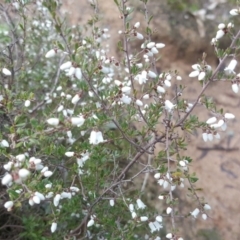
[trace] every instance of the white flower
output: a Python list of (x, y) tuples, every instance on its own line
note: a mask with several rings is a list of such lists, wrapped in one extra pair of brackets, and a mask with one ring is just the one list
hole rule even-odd
[(92, 219), (88, 221), (87, 226), (88, 227), (90, 227), (94, 225), (94, 220)]
[(227, 74), (234, 74), (235, 73), (234, 70), (237, 64), (237, 61), (234, 59), (232, 59), (229, 64), (224, 70), (226, 73)]
[(159, 179), (161, 175), (160, 173), (156, 173), (154, 176), (154, 178)]
[(195, 218), (196, 218), (200, 211), (197, 207), (192, 213), (191, 211), (191, 215)]
[(205, 221), (207, 219), (207, 215), (206, 214), (202, 214), (202, 217)]
[(165, 46), (165, 44), (161, 43), (157, 43), (155, 46), (158, 48), (164, 48)]
[(147, 78), (147, 73), (144, 69), (144, 71), (142, 71), (142, 73), (137, 75), (134, 79), (138, 81), (141, 86), (144, 82), (145, 84), (148, 79)]
[(11, 74), (10, 70), (6, 69), (8, 68), (3, 68), (2, 71), (3, 74), (7, 76), (11, 76)]
[(149, 225), (151, 232), (152, 233), (156, 231), (158, 231), (162, 228), (162, 224), (161, 226), (157, 221), (153, 222), (149, 222)]
[(91, 132), (89, 140), (89, 143), (95, 145), (100, 144), (98, 143), (104, 142), (103, 136), (101, 131), (96, 131), (95, 130), (91, 131)]
[(157, 92), (160, 93), (165, 93), (166, 91), (162, 86), (158, 86), (157, 88)]
[(73, 157), (75, 153), (73, 152), (67, 152), (64, 154), (68, 157)]
[(225, 113), (224, 117), (227, 119), (234, 119), (235, 117), (236, 116), (231, 113)]
[(143, 102), (141, 100), (137, 99), (136, 101), (136, 105), (141, 106), (143, 106)]
[(210, 118), (205, 122), (208, 124), (212, 124), (216, 122), (217, 120), (217, 118), (216, 117), (212, 117)]
[(200, 74), (198, 76), (198, 80), (200, 81), (204, 79), (206, 75), (206, 73), (204, 72), (200, 72)]
[(55, 222), (53, 222), (51, 226), (51, 232), (54, 233), (56, 231), (57, 227), (57, 223)]
[(126, 94), (130, 94), (131, 92), (131, 87), (127, 86), (123, 86), (125, 87), (122, 87), (121, 91)]
[(52, 176), (53, 172), (51, 171), (47, 171), (49, 170), (46, 171), (43, 173), (44, 177), (48, 177)]
[(141, 222), (144, 222), (148, 220), (148, 217), (146, 216), (141, 216), (140, 219)]
[(218, 29), (223, 29), (227, 26), (223, 23), (220, 23), (218, 26)]
[(18, 173), (20, 178), (25, 179), (30, 175), (30, 171), (29, 171), (26, 169), (20, 169)]
[(132, 100), (130, 97), (124, 94), (123, 94), (121, 98), (120, 99), (121, 102), (126, 104), (130, 104)]
[(239, 9), (232, 9), (230, 12), (230, 13), (232, 16), (236, 16), (239, 15)]
[(148, 72), (148, 76), (152, 78), (156, 78), (157, 76), (155, 72), (154, 74), (154, 72), (149, 70)]
[(59, 125), (59, 121), (60, 122), (58, 118), (51, 118), (47, 120), (47, 123), (50, 125), (55, 126)]
[(52, 49), (48, 51), (45, 56), (46, 58), (50, 58), (55, 56), (57, 52), (55, 49)]
[(76, 94), (72, 99), (72, 101), (71, 99), (72, 104), (77, 104), (77, 103), (80, 99), (80, 94)]
[(55, 207), (57, 207), (59, 204), (60, 198), (61, 200), (61, 196), (62, 195), (58, 194), (54, 197), (53, 202)]
[(176, 79), (176, 80), (181, 81), (182, 79), (182, 77), (181, 76), (177, 76)]
[(14, 204), (13, 201), (8, 201), (6, 203), (5, 201), (4, 207), (8, 210), (6, 211), (11, 211), (12, 208)]
[(155, 42), (150, 42), (147, 44), (147, 48), (149, 48), (149, 49), (155, 46)]
[(202, 132), (202, 137), (205, 142), (207, 142), (208, 138), (208, 135), (205, 131), (203, 134)]
[(146, 205), (140, 200), (142, 199), (137, 199), (138, 210), (139, 209), (145, 209), (146, 207)]
[(129, 207), (130, 212), (133, 212), (134, 210), (134, 205), (132, 204), (130, 204)]
[(72, 63), (73, 62), (69, 61), (64, 63), (60, 66), (60, 70), (64, 70), (69, 69), (72, 67)]
[(114, 200), (115, 199), (110, 199), (109, 204), (111, 204), (109, 205), (113, 207), (115, 203)]
[(162, 222), (162, 216), (157, 216), (156, 219), (156, 221), (161, 222)]
[(166, 236), (166, 238), (171, 239), (173, 238), (173, 234), (172, 233), (168, 233)]
[(134, 28), (139, 28), (140, 26), (140, 22), (136, 22), (134, 25)]
[(199, 70), (194, 70), (196, 71), (192, 71), (189, 75), (189, 77), (197, 77), (199, 74), (200, 73)]
[(41, 201), (39, 197), (35, 195), (32, 197), (32, 201), (36, 204), (40, 204)]
[(72, 117), (70, 120), (73, 126), (78, 126), (79, 127), (83, 125), (85, 121), (84, 117), (82, 116), (78, 116), (80, 117)]
[(10, 171), (13, 165), (13, 162), (8, 162), (8, 163), (3, 165), (3, 166), (5, 170)]
[(142, 40), (144, 38), (142, 34), (137, 32), (136, 32), (135, 36), (140, 40)]
[(162, 196), (161, 194), (158, 198), (161, 200), (165, 199), (164, 198), (163, 194)]
[(211, 209), (210, 205), (206, 204), (204, 204), (204, 210), (210, 210)]
[(2, 140), (0, 143), (1, 147), (5, 147), (5, 148), (9, 147), (9, 143), (5, 140)]
[(12, 182), (13, 178), (11, 174), (7, 173), (2, 179), (2, 185), (7, 185)]
[(239, 89), (238, 84), (237, 83), (233, 83), (232, 85), (232, 89), (234, 93), (238, 93)]
[(25, 107), (29, 107), (31, 105), (31, 101), (30, 100), (26, 100), (24, 104)]
[(219, 30), (218, 30), (215, 38), (218, 39), (222, 38), (225, 34), (225, 32), (221, 29)]
[(164, 85), (167, 87), (171, 87), (171, 82), (170, 81), (166, 79), (165, 81), (164, 79)]
[(78, 66), (75, 70), (75, 77), (79, 80), (83, 79), (82, 78), (82, 72), (80, 68)]
[(166, 210), (166, 213), (169, 214), (172, 212), (172, 208), (170, 207), (169, 206)]
[(165, 109), (169, 112), (171, 112), (176, 105), (174, 105), (171, 101), (167, 100), (165, 100)]

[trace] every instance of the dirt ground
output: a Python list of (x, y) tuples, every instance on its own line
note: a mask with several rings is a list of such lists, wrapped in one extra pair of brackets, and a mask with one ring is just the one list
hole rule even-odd
[[(203, 188), (202, 194), (206, 199), (212, 208), (209, 219), (205, 222), (201, 219), (179, 223), (185, 236), (185, 239), (192, 239), (191, 234), (203, 229), (212, 233), (205, 237), (199, 233), (195, 239), (229, 239), (236, 240), (240, 239), (240, 215), (238, 214), (240, 209), (240, 164), (239, 153), (240, 131), (239, 125), (240, 113), (239, 109), (240, 105), (240, 100), (239, 95), (233, 93), (231, 89), (231, 84), (226, 82), (218, 82), (211, 85), (205, 94), (213, 96), (218, 106), (224, 108), (225, 112), (235, 113), (236, 119), (229, 122), (227, 131), (221, 133), (221, 141), (203, 143), (200, 131), (194, 136), (189, 136), (189, 145), (186, 154), (192, 157), (194, 160), (191, 167), (192, 171), (196, 171), (199, 178), (198, 187)], [(163, 42), (167, 45), (162, 51), (162, 58), (158, 67), (161, 70), (178, 69), (183, 79), (182, 84), (188, 87), (185, 94), (190, 103), (201, 90), (199, 83), (196, 79), (191, 79), (187, 76), (191, 71), (191, 65), (196, 63), (201, 57), (204, 51), (209, 55), (207, 59), (214, 69), (217, 63), (217, 59), (213, 55), (213, 50), (209, 43), (211, 38), (206, 33), (207, 29), (211, 29), (210, 35), (214, 36), (217, 26), (213, 29), (209, 28), (203, 20), (203, 26), (197, 22), (195, 17), (190, 14), (185, 14), (183, 19), (187, 19), (184, 25), (181, 21), (182, 13), (178, 13), (180, 17), (174, 16), (171, 21), (177, 21), (179, 33), (175, 36), (172, 32), (172, 26), (166, 17), (172, 14), (160, 9), (156, 8), (158, 1), (154, 1), (152, 12), (154, 13), (154, 19), (152, 24), (156, 31), (154, 35), (155, 41)], [(112, 36), (111, 43), (116, 43), (117, 33), (121, 28), (121, 22), (117, 8), (112, 0), (99, 0), (100, 19), (102, 18), (103, 27), (108, 27)], [(92, 15), (92, 11), (88, 5), (87, 1), (65, 0), (62, 11), (68, 14), (72, 24), (85, 24), (87, 19)], [(208, 119), (211, 115), (207, 114), (201, 107), (197, 107), (195, 111), (200, 119), (204, 121)], [(215, 10), (219, 11), (226, 6), (219, 2)], [(141, 14), (136, 12), (135, 18), (142, 20), (143, 18)], [(112, 47), (111, 54), (116, 55), (116, 49)], [(159, 202), (152, 203), (157, 207), (161, 207)], [(218, 232), (219, 236), (211, 235), (214, 231)], [(133, 5), (139, 1), (130, 1)], [(182, 199), (183, 203), (186, 203), (187, 199)], [(222, 17), (225, 17), (226, 13), (225, 11)]]

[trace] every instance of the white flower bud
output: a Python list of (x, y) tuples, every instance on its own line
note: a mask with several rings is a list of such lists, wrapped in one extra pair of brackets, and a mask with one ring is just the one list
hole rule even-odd
[(20, 178), (25, 179), (30, 175), (30, 171), (29, 171), (26, 169), (20, 169), (18, 173)]
[(204, 204), (204, 210), (211, 210), (211, 208), (209, 204)]
[(152, 78), (156, 78), (157, 76), (154, 72), (150, 71), (148, 71), (148, 76)]
[(43, 175), (45, 176), (43, 177), (48, 177), (52, 176), (53, 172), (51, 171), (47, 171), (49, 170), (45, 171)]
[(64, 154), (68, 157), (73, 157), (75, 153), (73, 152), (67, 152)]
[(4, 205), (4, 206), (9, 212), (11, 210), (14, 204), (13, 201), (7, 201)]
[(72, 117), (70, 120), (73, 126), (78, 126), (79, 127), (83, 125), (85, 121), (84, 117), (82, 116), (78, 116), (80, 117)]
[(158, 86), (157, 88), (157, 92), (160, 93), (165, 93), (166, 91), (162, 86)]
[(88, 227), (90, 227), (94, 225), (94, 220), (92, 219), (88, 221), (87, 226)]
[(79, 80), (83, 79), (82, 78), (82, 72), (80, 68), (78, 66), (75, 70), (75, 77)]
[(29, 107), (31, 105), (31, 101), (30, 100), (26, 100), (24, 104), (25, 107)]
[(172, 208), (170, 207), (169, 206), (166, 210), (166, 213), (169, 214), (172, 212)]
[(57, 227), (57, 223), (55, 222), (53, 222), (51, 226), (51, 232), (54, 233), (56, 231)]
[(50, 58), (55, 56), (56, 54), (56, 50), (54, 49), (52, 49), (48, 51), (45, 56), (46, 58)]
[(40, 204), (41, 201), (39, 197), (35, 195), (32, 197), (32, 201), (36, 204)]
[(132, 212), (131, 214), (133, 219), (135, 219), (137, 216), (136, 212)]
[(72, 63), (73, 62), (69, 61), (64, 63), (60, 66), (60, 70), (64, 70), (68, 69), (72, 67)]
[(7, 76), (11, 76), (11, 74), (10, 70), (6, 69), (8, 68), (3, 68), (2, 71), (3, 74)]
[(239, 89), (238, 84), (237, 83), (233, 83), (232, 85), (232, 89), (234, 93), (238, 93)]
[(141, 216), (140, 219), (141, 222), (144, 222), (148, 220), (148, 217), (146, 216)]
[(165, 86), (167, 87), (171, 87), (171, 82), (169, 80), (165, 80), (164, 83)]
[(56, 208), (59, 204), (61, 197), (61, 195), (60, 194), (56, 194), (56, 195), (53, 200), (54, 205)]
[(193, 71), (189, 74), (189, 77), (197, 77), (198, 76), (200, 72), (197, 70)]
[(165, 44), (161, 43), (157, 43), (156, 46), (158, 48), (164, 48), (165, 46)]
[(227, 26), (223, 23), (220, 23), (218, 26), (218, 29), (223, 29)]
[(218, 30), (215, 38), (218, 39), (222, 38), (225, 34), (225, 32), (221, 29), (219, 30)]
[(204, 220), (208, 219), (207, 218), (207, 215), (206, 214), (202, 214), (203, 221)]
[(109, 205), (113, 207), (115, 203), (114, 200), (115, 199), (110, 199), (109, 204), (111, 204)]
[(140, 22), (136, 22), (134, 25), (134, 28), (139, 28), (140, 26)]
[(136, 37), (140, 40), (144, 39), (143, 35), (142, 34), (137, 32), (136, 35)]
[(136, 101), (136, 105), (141, 106), (143, 106), (143, 102), (141, 100), (137, 99)]
[(137, 199), (137, 204), (139, 209), (145, 209), (146, 207), (146, 205), (140, 200), (142, 199)]
[(224, 117), (227, 119), (234, 119), (235, 117), (236, 116), (231, 113), (225, 113)]
[(161, 175), (160, 173), (156, 173), (154, 176), (155, 179), (159, 179)]
[(151, 49), (151, 48), (155, 46), (155, 42), (150, 42), (147, 44), (147, 48)]
[(232, 9), (230, 12), (230, 13), (232, 16), (236, 16), (239, 15), (239, 10), (237, 9)]
[(0, 147), (5, 147), (5, 148), (9, 147), (9, 143), (5, 140), (2, 140), (0, 144), (2, 146)]
[(161, 222), (162, 222), (162, 216), (157, 216), (156, 219), (156, 221)]
[(197, 207), (192, 213), (191, 211), (191, 215), (195, 218), (196, 218), (200, 211)]
[(47, 123), (50, 125), (55, 126), (59, 125), (59, 119), (57, 118), (51, 118), (47, 120)]
[(13, 179), (11, 174), (7, 173), (2, 179), (2, 185), (7, 185), (12, 182)]
[(168, 233), (166, 236), (166, 238), (171, 239), (173, 238), (173, 234), (172, 233)]
[(205, 72), (201, 72), (198, 76), (198, 80), (200, 81), (204, 79), (206, 75), (206, 73)]
[(70, 101), (74, 104), (75, 104), (80, 100), (80, 96), (81, 95), (77, 94), (72, 98), (72, 101)]
[(176, 79), (176, 80), (181, 81), (182, 79), (182, 77), (181, 76), (177, 76)]
[(151, 52), (154, 54), (157, 54), (158, 52), (158, 51), (156, 47), (152, 47), (154, 48), (151, 48)]
[(208, 124), (212, 124), (216, 122), (217, 120), (217, 118), (216, 117), (212, 117), (210, 118), (205, 122)]

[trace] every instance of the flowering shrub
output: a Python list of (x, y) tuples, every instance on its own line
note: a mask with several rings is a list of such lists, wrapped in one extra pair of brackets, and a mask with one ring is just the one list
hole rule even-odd
[[(188, 76), (199, 82), (199, 92), (194, 102), (189, 102), (184, 96), (184, 89), (181, 84), (182, 78), (177, 71), (157, 72), (156, 63), (165, 44), (151, 41), (152, 31), (150, 27), (151, 18), (148, 14), (147, 7), (148, 0), (142, 0), (147, 26), (146, 31), (141, 30), (141, 24), (129, 21), (134, 9), (123, 0), (115, 0), (124, 26), (119, 32), (120, 38), (118, 47), (121, 52), (120, 60), (109, 56), (109, 50), (103, 42), (110, 37), (107, 28), (99, 28), (97, 14), (89, 21), (90, 35), (77, 26), (69, 27), (58, 13), (59, 3), (55, 0), (31, 2), (19, 1), (1, 6), (8, 29), (1, 32), (4, 37), (2, 41), (0, 113), (1, 119), (0, 149), (3, 168), (1, 182), (7, 200), (2, 203), (7, 212), (22, 216), (18, 227), (23, 228), (18, 235), (24, 239), (58, 239), (63, 236), (67, 239), (133, 239), (145, 236), (146, 239), (183, 239), (184, 233), (178, 230), (176, 219), (184, 217), (198, 218), (201, 214), (202, 221), (207, 220), (211, 208), (208, 202), (198, 196), (198, 189), (194, 186), (198, 179), (195, 173), (191, 173), (191, 166), (195, 161), (181, 153), (186, 149), (187, 144), (183, 136), (184, 132), (192, 132), (196, 130), (202, 133), (203, 142), (221, 139), (221, 132), (226, 130), (228, 121), (236, 117), (232, 114), (217, 108), (209, 97), (204, 95), (205, 91), (214, 81), (232, 81), (232, 89), (236, 94), (239, 89), (239, 75), (235, 71), (237, 63), (236, 55), (240, 33), (234, 34), (234, 23), (219, 24), (217, 32), (211, 43), (219, 59), (219, 64), (215, 70), (207, 62), (206, 55), (197, 63), (193, 63)], [(195, 200), (195, 208), (183, 213), (178, 210), (178, 200), (174, 193), (176, 188), (186, 188)], [(163, 209), (152, 209), (147, 206), (147, 189), (146, 184), (151, 175), (155, 178), (158, 193), (158, 200), (162, 201)], [(212, 117), (204, 122), (199, 121), (197, 115), (191, 115), (197, 104), (211, 112)], [(232, 39), (230, 47), (224, 51), (218, 48), (220, 38), (228, 36)], [(142, 179), (142, 186), (136, 189), (128, 187), (137, 178)], [(229, 55), (232, 59), (224, 71), (220, 71)], [(131, 42), (139, 42), (140, 48), (131, 51)], [(175, 96), (170, 96), (172, 86), (177, 86)], [(230, 15), (239, 15), (239, 9), (232, 9)], [(97, 7), (96, 1), (89, 1), (95, 11)], [(158, 143), (162, 147), (159, 152), (154, 151)], [(1, 228), (6, 228), (12, 224), (7, 224)]]

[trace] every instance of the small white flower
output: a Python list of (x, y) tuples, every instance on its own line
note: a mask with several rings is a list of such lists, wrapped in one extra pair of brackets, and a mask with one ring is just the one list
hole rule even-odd
[(232, 9), (230, 12), (230, 13), (232, 16), (236, 16), (239, 15), (239, 10), (237, 9)]
[(100, 144), (98, 143), (104, 142), (103, 136), (101, 131), (96, 131), (95, 130), (91, 131), (91, 132), (89, 140), (89, 143), (95, 145)]
[(155, 42), (150, 42), (147, 44), (147, 48), (151, 49), (151, 48), (155, 46)]
[(168, 233), (166, 236), (166, 238), (171, 239), (173, 238), (173, 234), (172, 233)]
[(233, 83), (232, 85), (232, 89), (234, 93), (238, 93), (239, 89), (239, 87), (237, 83)]
[(165, 46), (165, 44), (161, 43), (157, 43), (156, 46), (158, 48), (164, 48)]
[(69, 69), (72, 67), (72, 63), (73, 62), (69, 61), (64, 63), (60, 66), (60, 70), (64, 70)]
[(55, 222), (53, 222), (51, 226), (51, 232), (54, 233), (56, 231), (57, 227), (57, 223)]
[(31, 101), (30, 100), (26, 100), (24, 104), (25, 107), (29, 107), (31, 105)]
[(136, 22), (134, 25), (134, 28), (139, 28), (140, 26), (140, 22)]
[(176, 105), (174, 105), (171, 101), (167, 100), (165, 100), (165, 109), (169, 112), (171, 112), (174, 108)]
[(82, 72), (80, 68), (78, 66), (75, 70), (75, 77), (79, 80), (83, 79), (82, 78)]
[(131, 212), (132, 217), (134, 220), (137, 216), (136, 212)]
[(72, 101), (71, 99), (72, 104), (77, 104), (77, 103), (80, 99), (80, 94), (76, 94), (72, 99)]
[(225, 32), (221, 29), (219, 30), (218, 30), (215, 38), (218, 39), (222, 38), (225, 34)]
[(136, 101), (136, 105), (141, 106), (143, 106), (143, 102), (141, 100), (137, 99)]
[(134, 79), (138, 81), (141, 86), (144, 82), (145, 84), (148, 79), (147, 78), (147, 70), (146, 72), (145, 70), (140, 73), (142, 74), (138, 74)]
[(159, 179), (161, 175), (160, 173), (156, 173), (154, 176), (155, 179)]
[(140, 40), (144, 39), (143, 35), (140, 33), (136, 32), (135, 36)]
[(58, 194), (54, 197), (53, 202), (55, 207), (57, 207), (59, 204), (61, 197), (61, 196), (62, 195)]
[(125, 87), (122, 87), (121, 91), (126, 94), (130, 94), (131, 92), (131, 87), (127, 86), (123, 86)]
[(7, 76), (11, 76), (11, 71), (6, 68), (3, 68), (2, 71), (3, 74)]
[(59, 125), (59, 121), (60, 122), (58, 118), (51, 118), (47, 120), (47, 123), (50, 125), (55, 126)]
[(5, 148), (9, 147), (9, 145), (8, 141), (4, 140), (3, 139), (0, 143), (1, 147), (5, 147)]
[(206, 75), (206, 73), (204, 72), (200, 72), (200, 74), (198, 76), (198, 80), (200, 81), (204, 79)]
[(164, 198), (163, 194), (162, 196), (161, 194), (158, 198), (161, 200), (165, 199)]
[(205, 122), (208, 124), (212, 124), (216, 122), (217, 120), (217, 118), (216, 117), (212, 117), (210, 118)]
[(20, 169), (18, 173), (20, 178), (25, 179), (30, 175), (30, 171), (26, 169)]
[(148, 76), (152, 78), (156, 78), (157, 76), (155, 72), (154, 74), (154, 72), (149, 70), (148, 72)]
[(48, 177), (52, 176), (53, 172), (51, 171), (47, 171), (49, 170), (46, 171), (43, 173), (44, 177)]
[(68, 157), (73, 157), (75, 153), (73, 152), (67, 152), (64, 154)]
[(130, 204), (129, 207), (130, 212), (133, 212), (134, 210), (134, 205), (132, 204)]
[(157, 88), (157, 92), (160, 93), (165, 93), (166, 91), (162, 86), (158, 86)]
[(211, 210), (211, 209), (210, 205), (206, 204), (204, 204), (204, 210)]
[(85, 121), (84, 117), (82, 116), (78, 116), (80, 117), (72, 117), (70, 120), (73, 126), (78, 126), (79, 127), (83, 125)]
[(169, 214), (172, 212), (172, 208), (170, 207), (169, 206), (166, 210), (166, 213)]
[(232, 59), (229, 64), (224, 70), (226, 73), (227, 74), (234, 74), (235, 73), (234, 70), (237, 64), (237, 61), (234, 59)]
[(196, 218), (200, 211), (197, 207), (192, 213), (191, 211), (191, 215), (195, 218)]
[(111, 204), (109, 205), (113, 207), (115, 203), (114, 200), (115, 199), (110, 199), (109, 204)]
[(137, 199), (138, 210), (139, 209), (145, 209), (146, 207), (146, 206), (142, 201), (141, 199)]
[(14, 204), (13, 201), (7, 201), (4, 205), (5, 208), (7, 209), (11, 209), (12, 208)]
[(36, 204), (40, 204), (41, 201), (39, 197), (35, 195), (32, 197), (32, 201)]
[(88, 221), (87, 226), (88, 227), (90, 227), (94, 225), (94, 220), (92, 219)]
[(7, 185), (12, 182), (13, 178), (11, 174), (7, 173), (2, 179), (2, 185)]
[(141, 222), (144, 222), (148, 220), (148, 217), (146, 216), (141, 216), (140, 219)]
[(234, 119), (235, 117), (236, 116), (231, 113), (225, 113), (224, 117), (227, 119)]
[(162, 216), (157, 216), (156, 219), (156, 221), (161, 222), (162, 222)]
[(57, 52), (55, 49), (52, 49), (48, 51), (45, 56), (46, 58), (50, 58), (55, 56)]
[(182, 79), (182, 77), (181, 76), (177, 76), (176, 79), (176, 80), (181, 81)]
[(199, 70), (194, 70), (196, 71), (192, 71), (189, 75), (189, 77), (197, 77), (199, 74), (200, 73)]
[(143, 99), (149, 99), (150, 98), (149, 94), (145, 94), (143, 97)]
[(203, 221), (204, 220), (208, 219), (207, 218), (207, 215), (206, 214), (202, 214)]

